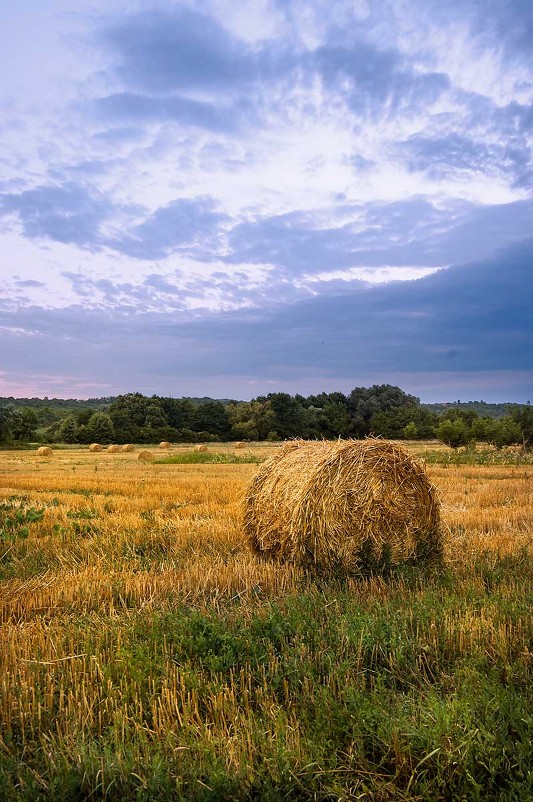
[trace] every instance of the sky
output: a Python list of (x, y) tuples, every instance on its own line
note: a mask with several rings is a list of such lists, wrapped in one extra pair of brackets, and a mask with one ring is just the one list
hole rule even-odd
[(533, 395), (533, 2), (524, 0), (190, 0), (21, 0), (0, 5), (0, 98), (0, 396), (98, 397), (138, 391), (148, 394), (247, 399), (274, 391), (308, 394), (392, 383), (426, 401), (480, 400), (528, 402)]

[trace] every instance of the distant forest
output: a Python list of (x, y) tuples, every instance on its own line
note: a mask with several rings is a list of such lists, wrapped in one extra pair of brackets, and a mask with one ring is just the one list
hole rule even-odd
[(527, 405), (459, 401), (439, 404), (421, 404), (419, 399), (396, 386), (385, 384), (368, 387), (356, 387), (350, 393), (334, 392), (308, 396), (273, 393), (247, 401), (224, 399), (152, 396), (135, 393), (86, 400), (0, 397), (0, 442), (10, 444), (30, 442), (75, 444), (102, 443), (154, 443), (164, 440), (173, 442), (262, 441), (275, 441), (298, 437), (309, 439), (347, 437), (361, 438), (371, 434), (393, 439), (425, 440), (437, 437), (455, 448), (473, 441), (484, 441), (500, 447), (517, 443), (531, 447), (533, 408)]

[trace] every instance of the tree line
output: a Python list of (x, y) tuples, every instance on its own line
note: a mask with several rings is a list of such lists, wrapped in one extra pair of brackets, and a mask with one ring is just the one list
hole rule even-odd
[(85, 444), (93, 442), (110, 443), (199, 442), (240, 440), (255, 441), (275, 441), (298, 437), (306, 439), (348, 437), (361, 438), (371, 434), (391, 439), (428, 440), (436, 437), (454, 448), (475, 441), (483, 441), (499, 447), (519, 443), (531, 448), (533, 421), (533, 407), (512, 405), (512, 413), (498, 419), (480, 415), (475, 410), (449, 406), (439, 414), (396, 386), (385, 384), (366, 388), (357, 386), (350, 393), (334, 392), (308, 396), (272, 393), (247, 401), (178, 398), (130, 393), (111, 398), (56, 403), (43, 399), (3, 399), (0, 403), (0, 442), (30, 442)]

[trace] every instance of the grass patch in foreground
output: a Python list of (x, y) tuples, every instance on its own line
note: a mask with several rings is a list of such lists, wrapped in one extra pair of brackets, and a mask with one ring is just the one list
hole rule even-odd
[(208, 451), (204, 452), (187, 451), (169, 456), (156, 460), (156, 464), (258, 464), (264, 461), (264, 458), (250, 453), (239, 455), (223, 452)]
[(489, 592), (480, 577), (497, 567), (481, 558), (470, 570), (470, 580), (448, 573), (432, 576), (413, 571), (389, 585), (372, 582), (361, 585), (303, 581), (299, 590), (279, 599), (239, 596), (214, 609), (186, 604), (111, 618), (96, 614), (56, 621), (43, 631), (38, 651), (20, 661), (13, 650), (8, 698), (0, 707), (5, 716), (0, 743), (0, 798), (9, 802), (43, 802), (51, 800), (121, 800), (128, 802), (232, 802), (289, 800), (391, 802), (524, 802), (532, 797), (533, 734), (531, 664), (528, 649), (533, 633), (529, 607), (533, 565), (516, 557), (501, 564)]

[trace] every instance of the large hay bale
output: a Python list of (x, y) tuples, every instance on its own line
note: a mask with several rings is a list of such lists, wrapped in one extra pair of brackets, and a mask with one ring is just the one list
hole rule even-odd
[(93, 453), (103, 451), (103, 447), (98, 443), (94, 443), (89, 446), (89, 451)]
[(118, 453), (121, 451), (121, 447), (116, 444), (112, 444), (114, 445), (109, 445), (106, 450), (110, 453)]
[(244, 529), (248, 543), (257, 554), (280, 560), (314, 566), (320, 570), (341, 570), (352, 572), (393, 565), (412, 560), (437, 558), (440, 554), (439, 505), (435, 491), (422, 467), (400, 445), (374, 438), (361, 441), (308, 442), (293, 441), (286, 444), (268, 461), (264, 463), (250, 484), (245, 498)]
[(236, 441), (234, 444), (234, 448), (237, 449), (243, 449), (245, 448), (245, 444), (244, 443), (240, 441)]
[(51, 456), (53, 453), (53, 449), (47, 446), (43, 446), (38, 448), (36, 452), (38, 456)]
[(171, 447), (171, 443), (167, 441), (162, 441), (161, 443), (160, 441), (159, 448), (162, 449), (168, 449)]
[(123, 444), (121, 448), (121, 452), (134, 452), (136, 447), (132, 444)]
[(195, 445), (193, 450), (196, 452), (206, 452), (208, 451), (208, 447), (204, 444), (199, 444)]
[(148, 450), (143, 450), (139, 452), (138, 457), (137, 457), (139, 461), (149, 462), (153, 462), (155, 458), (152, 452)]

